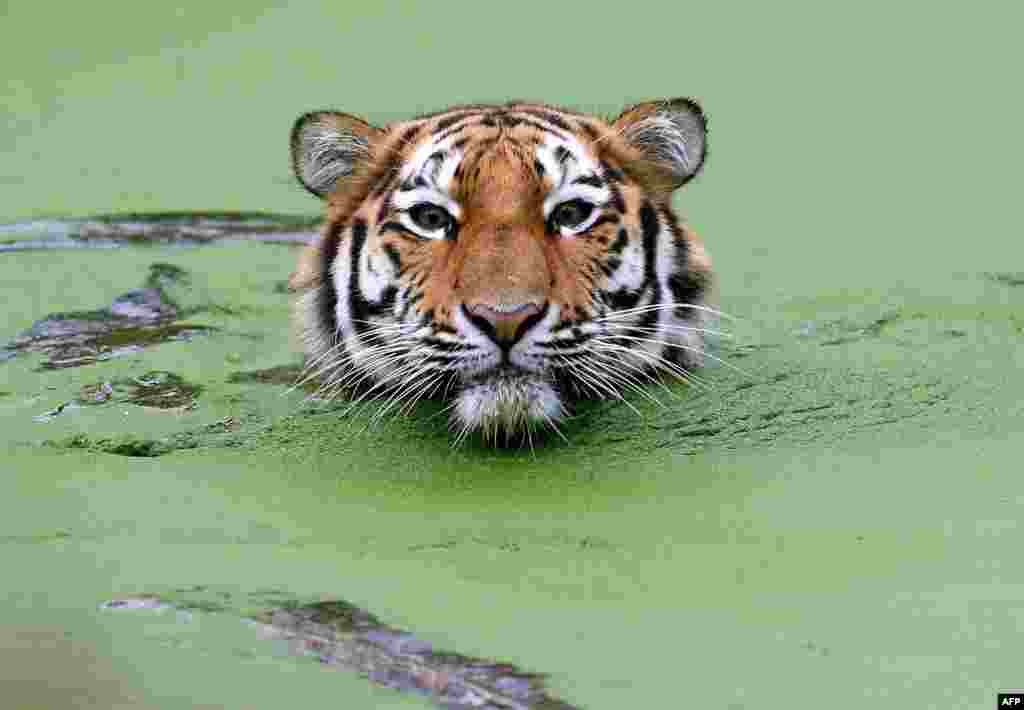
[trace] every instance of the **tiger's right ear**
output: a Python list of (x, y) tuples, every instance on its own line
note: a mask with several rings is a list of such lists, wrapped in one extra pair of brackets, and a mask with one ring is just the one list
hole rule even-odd
[(292, 129), (290, 145), (293, 170), (298, 180), (308, 191), (323, 199), (336, 188), (340, 179), (351, 176), (357, 165), (369, 158), (371, 140), (384, 132), (354, 116), (332, 111), (319, 111), (304, 114), (297, 119)]

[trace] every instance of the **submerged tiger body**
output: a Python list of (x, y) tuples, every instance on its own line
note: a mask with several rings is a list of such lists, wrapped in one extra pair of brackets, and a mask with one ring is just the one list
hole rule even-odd
[(635, 105), (611, 122), (542, 104), (469, 105), (378, 128), (350, 115), (324, 111), (302, 115), (292, 129), (292, 163), (299, 182), (326, 202), (326, 222), (319, 240), (303, 252), (291, 283), (301, 294), (295, 309), (312, 374), (337, 391), (358, 383), (388, 397), (386, 407), (404, 406), (422, 397), (440, 395), (452, 400), (452, 421), (461, 434), (477, 429), (494, 438), (554, 426), (577, 397), (611, 398), (662, 371), (681, 375), (701, 363), (709, 310), (705, 304), (712, 281), (710, 261), (699, 238), (672, 212), (671, 195), (701, 170), (706, 154), (706, 122), (698, 104), (684, 98)]

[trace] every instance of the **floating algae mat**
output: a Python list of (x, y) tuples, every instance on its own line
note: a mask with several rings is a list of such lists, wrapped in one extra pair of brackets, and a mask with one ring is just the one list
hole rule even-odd
[[(793, 698), (837, 691), (884, 708), (896, 700), (986, 697), (1014, 683), (1021, 609), (1019, 457), (1024, 294), (1009, 271), (983, 270), (909, 291), (880, 287), (790, 299), (768, 316), (757, 310), (758, 288), (733, 293), (721, 306), (735, 316), (717, 354), (724, 363), (701, 371), (699, 384), (666, 383), (624, 402), (591, 402), (579, 407), (559, 437), (525, 449), (492, 449), (472, 440), (453, 448), (440, 403), (422, 402), (406, 416), (377, 417), (374, 406), (311, 399), (288, 327), (289, 296), (282, 287), (295, 254), (288, 244), (215, 242), (187, 247), (168, 244), (76, 251), (58, 261), (52, 251), (20, 250), (0, 258), (8, 302), (2, 331), (10, 356), (0, 366), (0, 413), (5, 446), (0, 538), (7, 579), (0, 678), (22, 706), (77, 707), (85, 693), (107, 707), (279, 706), (297, 696), (363, 707), (618, 707), (628, 703), (813, 707)], [(187, 336), (127, 342), (136, 329), (192, 328)], [(95, 322), (124, 341), (107, 345)], [(256, 600), (246, 589), (277, 590)]]
[[(496, 25), (493, 9), (476, 3), (64, 3), (58, 23), (47, 3), (7, 2), (1, 28), (6, 120), (0, 130), (0, 701), (3, 709), (433, 708), (462, 699), (530, 708), (549, 701), (577, 708), (710, 708), (752, 710), (993, 708), (998, 692), (1021, 688), (1024, 651), (1024, 477), (1024, 239), (1019, 238), (1020, 116), (1020, 5), (856, 3), (815, 13), (799, 3), (746, 4), (739, 23), (733, 5), (668, 3), (633, 19), (576, 4), (522, 1)], [(709, 113), (710, 153), (704, 173), (678, 193), (678, 207), (705, 241), (719, 277), (717, 307), (730, 315), (715, 363), (692, 386), (673, 382), (577, 409), (560, 437), (500, 451), (471, 440), (453, 448), (442, 403), (421, 402), (405, 417), (321, 399), (298, 383), (303, 364), (289, 324), (288, 276), (322, 206), (295, 183), (288, 161), (288, 128), (300, 112), (333, 106), (379, 124), (459, 102), (531, 97), (616, 115), (627, 102), (690, 95)], [(566, 51), (502, 51), (505, 36)], [(626, 61), (592, 49), (615, 45)], [(495, 695), (470, 694), (475, 679)]]
[(137, 377), (83, 386), (78, 402), (85, 404), (100, 404), (112, 401), (122, 401), (144, 406), (167, 409), (192, 406), (202, 388), (185, 382), (180, 376), (173, 373), (161, 372), (150, 372)]

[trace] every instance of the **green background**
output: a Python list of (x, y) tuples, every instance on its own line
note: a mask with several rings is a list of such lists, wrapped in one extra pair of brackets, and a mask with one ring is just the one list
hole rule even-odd
[[(422, 702), (277, 653), (231, 619), (213, 615), (186, 624), (165, 616), (100, 613), (96, 605), (113, 596), (205, 583), (245, 592), (272, 586), (299, 597), (340, 596), (454, 651), (499, 658), (551, 674), (552, 692), (582, 707), (818, 708), (989, 708), (998, 690), (1024, 686), (1022, 415), (1024, 396), (1024, 242), (1020, 234), (1021, 12), (1011, 3), (537, 3), (175, 3), (5, 3), (0, 20), (0, 219), (150, 210), (267, 210), (315, 213), (319, 205), (290, 178), (286, 142), (292, 119), (309, 108), (336, 107), (381, 123), (458, 102), (528, 98), (613, 114), (629, 102), (684, 94), (701, 98), (711, 118), (710, 158), (703, 176), (683, 191), (677, 204), (705, 239), (720, 276), (720, 304), (736, 337), (720, 354), (730, 364), (706, 371), (708, 391), (677, 386), (661, 407), (634, 397), (640, 416), (622, 406), (596, 406), (570, 427), (571, 442), (525, 453), (450, 448), (443, 427), (419, 420), (386, 422), (365, 432), (274, 387), (226, 384), (226, 373), (296, 361), (287, 333), (287, 299), (270, 288), (292, 268), (293, 250), (269, 245), (0, 255), (0, 338), (8, 339), (49, 312), (99, 307), (143, 281), (148, 263), (167, 260), (190, 270), (208, 302), (235, 307), (206, 318), (226, 334), (76, 370), (36, 373), (31, 356), (0, 364), (0, 570), (0, 682), (6, 708), (275, 707), (294, 701), (350, 707), (424, 706)], [(120, 406), (77, 411), (44, 424), (32, 420), (92, 382), (154, 369), (171, 370), (207, 387), (196, 410), (182, 415), (140, 413)], [(208, 425), (225, 416), (242, 418), (246, 440), (142, 459), (61, 447), (71, 435), (159, 437)]]

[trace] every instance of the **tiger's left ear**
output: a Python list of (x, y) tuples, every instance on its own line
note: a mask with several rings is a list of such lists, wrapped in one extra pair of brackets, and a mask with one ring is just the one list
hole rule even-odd
[(702, 168), (707, 154), (707, 120), (699, 104), (689, 98), (675, 98), (642, 103), (627, 108), (611, 125), (623, 139), (643, 154), (659, 177), (667, 181), (667, 186), (672, 190), (678, 189), (698, 174)]

